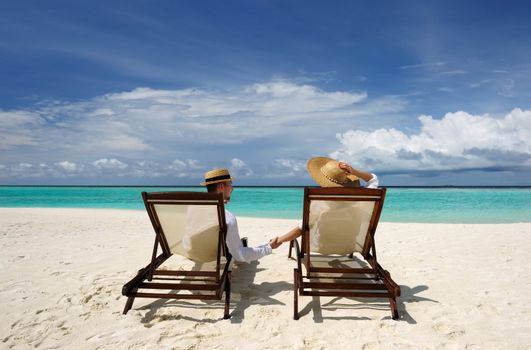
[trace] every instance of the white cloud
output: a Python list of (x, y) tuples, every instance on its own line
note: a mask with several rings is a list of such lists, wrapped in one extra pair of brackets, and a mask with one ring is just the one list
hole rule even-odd
[(362, 101), (367, 98), (367, 93), (333, 92), (325, 92), (311, 85), (298, 85), (285, 81), (276, 81), (263, 84), (256, 84), (246, 89), (247, 96), (251, 97), (253, 101), (254, 109), (262, 115), (273, 114), (299, 113), (312, 112), (343, 108)]
[[(114, 133), (108, 133), (104, 138), (98, 141), (97, 146), (102, 148), (108, 151), (140, 151), (149, 150), (153, 148), (146, 144), (140, 139), (129, 135), (119, 134), (113, 136)], [(83, 144), (84, 148), (88, 148), (96, 145), (94, 142), (90, 142)]]
[(464, 112), (448, 113), (441, 119), (435, 119), (430, 116), (420, 116), (421, 129), (419, 133), (408, 135), (396, 129), (379, 129), (371, 132), (350, 130), (336, 135), (342, 147), (331, 153), (332, 157), (348, 161), (354, 165), (368, 170), (392, 172), (394, 171), (449, 170), (487, 168), (499, 169), (531, 166), (531, 111), (514, 110), (502, 118), (495, 118), (488, 115), (476, 116)]
[(489, 79), (485, 79), (478, 82), (471, 83), (469, 84), (469, 88), (474, 89), (485, 85), (491, 82), (491, 80)]
[(515, 87), (515, 81), (512, 79), (504, 79), (500, 81), (499, 80), (498, 86), (499, 84), (498, 91), (499, 89), (498, 94), (502, 96), (511, 97), (515, 96), (514, 85)]
[(32, 131), (42, 125), (43, 121), (38, 114), (26, 111), (4, 111), (0, 110), (0, 150), (5, 150), (14, 149), (19, 146), (38, 146), (38, 141), (33, 135)]
[(8, 165), (0, 164), (0, 176), (7, 177), (11, 177), (15, 176), (20, 178), (48, 176), (54, 178), (59, 178), (70, 177), (75, 175), (87, 177), (95, 177), (102, 174), (123, 177), (125, 176), (135, 178), (157, 178), (161, 177), (178, 178), (196, 178), (202, 176), (204, 167), (197, 160), (189, 159), (182, 161), (177, 160), (171, 163), (162, 163), (151, 161), (145, 161), (135, 162), (128, 164), (116, 159), (103, 158), (92, 162), (84, 164), (67, 161), (56, 162), (52, 166), (45, 163), (19, 163)]
[(237, 158), (234, 158), (231, 160), (230, 171), (233, 176), (250, 176), (254, 174), (253, 170), (242, 160)]
[(122, 170), (127, 168), (129, 166), (128, 165), (114, 158), (109, 159), (105, 158), (104, 158), (91, 162), (93, 166), (98, 169), (103, 170), (112, 169), (110, 170), (117, 169)]
[(338, 91), (324, 91), (314, 86), (279, 79), (230, 90), (187, 89), (175, 90), (160, 90), (140, 88), (131, 91), (106, 95), (77, 103), (43, 102), (26, 110), (0, 111), (0, 149), (10, 151), (2, 153), (2, 177), (117, 176), (139, 178), (201, 178), (208, 168), (227, 166), (242, 177), (287, 177), (305, 174), (305, 161), (312, 155), (329, 152), (366, 168), (385, 171), (411, 171), (433, 169), (458, 169), (476, 167), (523, 166), (529, 163), (529, 125), (529, 111), (514, 110), (503, 118), (471, 115), (465, 112), (449, 113), (439, 120), (429, 116), (419, 116), (420, 132), (412, 133), (404, 130), (417, 130), (417, 125), (403, 114), (409, 99), (399, 96), (383, 96), (369, 99), (366, 92)]
[(456, 70), (444, 71), (439, 74), (446, 75), (462, 75), (469, 74), (469, 72), (465, 70), (459, 69), (454, 69)]
[(281, 158), (282, 159), (277, 159), (273, 161), (272, 166), (273, 164), (273, 171), (267, 173), (267, 177), (276, 177), (280, 176), (284, 177), (284, 176), (288, 177), (299, 176), (305, 174), (306, 170), (306, 163), (302, 161), (298, 160), (289, 159)]
[(10, 161), (16, 161), (17, 153), (41, 150), (48, 152), (47, 161), (56, 162), (69, 158), (81, 162), (98, 159), (109, 154), (140, 161), (145, 160), (148, 153), (162, 155), (166, 160), (175, 149), (186, 150), (185, 157), (194, 149), (244, 143), (250, 140), (267, 137), (280, 137), (286, 134), (289, 127), (296, 125), (292, 132), (309, 135), (321, 132), (310, 124), (326, 120), (326, 127), (332, 135), (335, 128), (355, 119), (402, 109), (402, 105), (398, 100), (385, 102), (385, 98), (374, 99), (367, 103), (367, 94), (363, 92), (336, 91), (328, 92), (311, 85), (298, 84), (285, 80), (274, 80), (231, 90), (187, 89), (175, 90), (158, 90), (147, 88), (138, 88), (131, 91), (100, 96), (86, 101), (71, 103), (54, 101), (41, 103), (29, 110), (0, 111), (0, 149), (15, 150)]
[(122, 175), (137, 178), (157, 178), (164, 177), (169, 175), (173, 177), (180, 177), (180, 174), (176, 173), (172, 169), (171, 165), (169, 166), (161, 165), (160, 163), (151, 161), (142, 161), (134, 163), (130, 166), (127, 172)]
[(42, 177), (48, 175), (56, 176), (60, 176), (60, 172), (56, 171), (52, 168), (44, 164), (35, 164), (24, 162), (20, 163), (16, 163), (8, 165), (4, 165), (0, 166), (0, 170), (3, 177), (26, 178), (35, 178)]
[(34, 165), (29, 163), (27, 163), (23, 162), (25, 163), (20, 163), (13, 166), (12, 169), (13, 170), (16, 172), (24, 172), (30, 169), (34, 168)]
[(447, 87), (441, 87), (437, 89), (438, 91), (443, 92), (450, 93), (454, 91), (454, 89)]
[(189, 159), (183, 160), (176, 159), (170, 164), (162, 168), (160, 171), (168, 175), (181, 178), (198, 178), (202, 176), (205, 169), (205, 165), (201, 162), (197, 160), (193, 159)]
[[(62, 162), (55, 163), (56, 167), (61, 170), (62, 170), (67, 173), (75, 173), (82, 170), (83, 167), (75, 163), (67, 161), (60, 161)], [(41, 168), (46, 168), (44, 167), (43, 167), (40, 163)]]
[(178, 159), (175, 159), (168, 167), (172, 170), (196, 170), (203, 169), (205, 168), (203, 164), (200, 161), (192, 159), (187, 159), (183, 161)]
[(404, 70), (411, 69), (427, 68), (434, 67), (442, 67), (446, 65), (446, 62), (442, 62), (440, 61), (438, 62), (433, 62), (414, 64), (401, 66), (400, 69)]

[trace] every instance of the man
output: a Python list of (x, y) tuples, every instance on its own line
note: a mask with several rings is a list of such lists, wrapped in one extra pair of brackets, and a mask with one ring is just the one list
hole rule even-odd
[[(379, 184), (379, 180), (375, 174), (356, 169), (346, 163), (342, 162), (326, 157), (314, 157), (307, 162), (307, 170), (314, 181), (322, 187), (360, 187), (360, 178), (365, 182), (364, 188), (378, 188)], [(297, 226), (285, 234), (272, 240), (276, 243), (281, 244), (292, 240), (298, 237), (302, 234), (302, 222)], [(321, 210), (314, 210), (313, 214), (316, 215)], [(316, 221), (311, 216), (311, 221)]]
[[(237, 261), (241, 261), (250, 262), (261, 258), (272, 253), (272, 249), (276, 249), (280, 244), (276, 240), (272, 240), (268, 243), (255, 247), (248, 247), (244, 246), (240, 238), (236, 217), (232, 213), (225, 209), (225, 214), (227, 226), (226, 244), (232, 257)], [(233, 189), (232, 184), (232, 179), (227, 169), (215, 169), (205, 173), (205, 181), (201, 185), (206, 186), (209, 193), (223, 193), (225, 203), (228, 203)]]

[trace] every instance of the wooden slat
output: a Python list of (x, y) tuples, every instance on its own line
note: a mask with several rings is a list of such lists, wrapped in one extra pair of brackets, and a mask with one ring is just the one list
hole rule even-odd
[(219, 281), (214, 278), (205, 278), (195, 277), (189, 278), (185, 277), (179, 278), (165, 278), (155, 277), (151, 280), (156, 281), (172, 281), (181, 282), (183, 281), (200, 282), (217, 283)]
[(303, 282), (303, 288), (326, 289), (334, 289), (365, 290), (388, 290), (384, 284), (370, 284), (364, 283), (366, 284), (358, 283), (337, 283), (315, 282)]
[(141, 292), (143, 293), (134, 293), (130, 295), (134, 297), (150, 298), (154, 298), (175, 299), (188, 299), (209, 300), (219, 300), (219, 298), (215, 295), (202, 295), (180, 294), (175, 294), (173, 293), (169, 294), (159, 293), (145, 293)]
[(341, 273), (362, 274), (374, 274), (374, 269), (366, 268), (333, 268), (313, 267), (309, 267), (311, 268), (307, 271), (310, 273), (314, 272), (319, 273)]
[(216, 272), (212, 271), (184, 271), (178, 270), (180, 271), (172, 270), (155, 270), (154, 275), (176, 276), (198, 276), (211, 277), (215, 277), (217, 276)]
[(376, 277), (372, 277), (354, 276), (328, 276), (312, 274), (311, 275), (307, 275), (303, 278), (310, 279), (323, 279), (344, 280), (365, 280), (380, 281), (381, 279)]
[(301, 295), (310, 296), (320, 296), (343, 297), (352, 297), (375, 298), (388, 298), (392, 296), (390, 293), (380, 293), (358, 292), (344, 292), (336, 291), (332, 292), (314, 291), (310, 291), (304, 290)]
[(173, 290), (171, 289), (188, 290), (216, 290), (220, 288), (220, 285), (193, 284), (187, 283), (160, 283), (148, 282), (138, 283), (138, 288), (153, 289), (168, 289)]

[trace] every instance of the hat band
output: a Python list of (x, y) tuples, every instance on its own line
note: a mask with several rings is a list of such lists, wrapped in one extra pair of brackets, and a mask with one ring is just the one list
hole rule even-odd
[(346, 180), (342, 182), (340, 182), (337, 180), (330, 177), (326, 174), (324, 173), (322, 169), (321, 170), (322, 175), (326, 176), (324, 177), (331, 181), (337, 184), (341, 185), (345, 183), (346, 183), (348, 178), (346, 178)]
[(213, 177), (206, 179), (205, 178), (205, 183), (214, 181), (223, 180), (231, 180), (230, 174), (226, 175), (222, 175)]

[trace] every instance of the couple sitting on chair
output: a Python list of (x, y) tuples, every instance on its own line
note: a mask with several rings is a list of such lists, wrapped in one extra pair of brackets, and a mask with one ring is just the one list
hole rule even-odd
[[(307, 166), (308, 172), (317, 183), (322, 187), (360, 187), (360, 179), (364, 180), (365, 188), (378, 188), (378, 179), (376, 175), (355, 169), (347, 163), (341, 162), (325, 157), (316, 157), (309, 160)], [(254, 247), (245, 247), (240, 238), (236, 217), (225, 208), (225, 214), (227, 226), (227, 232), (226, 243), (229, 251), (235, 260), (248, 262), (255, 260), (272, 253), (272, 249), (275, 249), (285, 242), (289, 242), (298, 237), (302, 234), (302, 224), (294, 228), (282, 236), (273, 238), (268, 243)], [(233, 189), (232, 184), (232, 179), (227, 169), (216, 169), (205, 173), (205, 182), (201, 184), (207, 187), (208, 193), (222, 193), (226, 204), (230, 200), (231, 193)], [(320, 208), (321, 213), (324, 209)]]
[[(181, 192), (141, 193), (156, 235), (151, 262), (123, 287), (122, 294), (128, 297), (123, 313), (131, 309), (135, 297), (179, 299), (221, 299), (225, 293), (225, 305), (224, 318), (229, 318), (231, 266), (233, 260), (249, 262), (270, 254), (284, 242), (290, 242), (290, 257), (292, 248), (296, 248), (297, 267), (294, 271), (294, 318), (298, 320), (298, 295), (389, 298), (393, 319), (398, 319), (396, 297), (400, 296), (400, 288), (377, 262), (375, 249), (374, 236), (382, 208), (386, 190), (378, 188), (377, 176), (353, 168), (348, 164), (324, 157), (311, 158), (307, 165), (309, 173), (322, 188), (304, 188), (303, 222), (285, 234), (274, 238), (265, 244), (248, 248), (240, 238), (236, 217), (223, 207), (230, 199), (232, 191), (232, 179), (227, 169), (218, 169), (206, 172), (204, 185), (209, 193)], [(174, 254), (182, 255), (196, 264), (190, 269), (171, 270), (161, 265)], [(354, 257), (354, 253), (359, 253), (366, 263)], [(359, 178), (365, 182), (365, 188), (360, 188)], [(168, 293), (153, 292), (164, 288)], [(159, 245), (162, 252), (157, 255)], [(298, 237), (302, 240), (299, 246)]]

